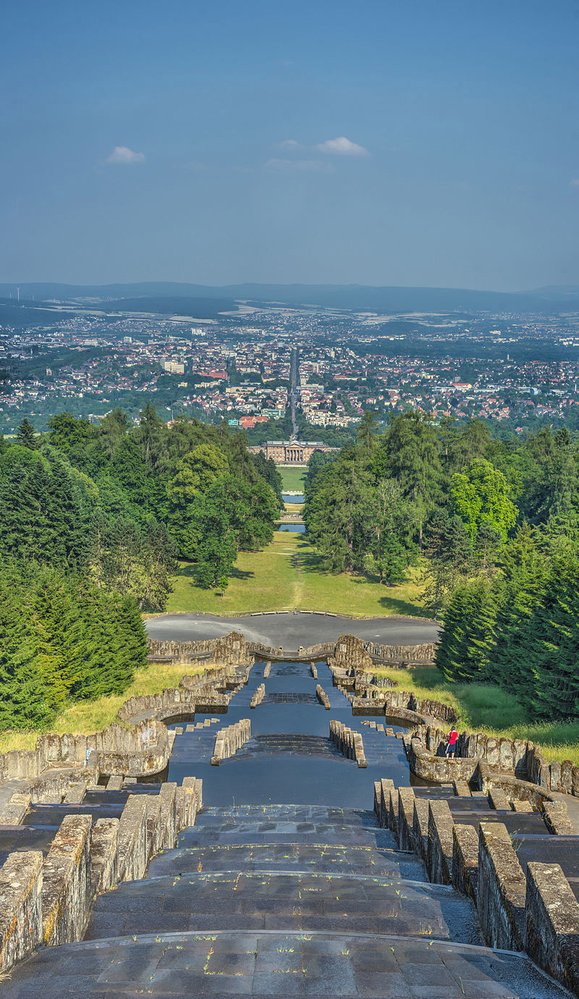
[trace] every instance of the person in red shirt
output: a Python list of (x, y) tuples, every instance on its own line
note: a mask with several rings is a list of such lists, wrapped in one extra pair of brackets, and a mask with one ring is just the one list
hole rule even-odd
[(454, 758), (455, 756), (458, 737), (458, 733), (456, 729), (452, 727), (448, 735), (447, 740), (448, 738), (447, 746), (445, 752), (446, 756)]

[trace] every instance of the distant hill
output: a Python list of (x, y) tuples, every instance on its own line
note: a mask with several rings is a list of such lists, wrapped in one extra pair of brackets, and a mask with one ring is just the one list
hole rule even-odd
[[(233, 300), (246, 300), (257, 303), (278, 302), (293, 306), (315, 305), (320, 307), (379, 312), (457, 312), (504, 311), (550, 313), (579, 311), (579, 287), (567, 286), (543, 288), (527, 292), (501, 292), (446, 288), (370, 286), (361, 285), (249, 284), (214, 286), (169, 282), (146, 282), (133, 284), (77, 285), (45, 283), (21, 284), (21, 295), (24, 299), (71, 301), (98, 300), (112, 310), (194, 314), (203, 319), (205, 308), (207, 318), (232, 307)], [(0, 284), (0, 296), (15, 295), (15, 285)]]

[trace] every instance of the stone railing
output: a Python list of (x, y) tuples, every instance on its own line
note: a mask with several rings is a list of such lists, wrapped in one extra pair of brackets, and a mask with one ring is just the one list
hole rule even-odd
[(316, 695), (319, 702), (324, 706), (326, 710), (330, 710), (331, 706), (329, 698), (327, 694), (320, 684), (316, 684)]
[(362, 735), (345, 726), (342, 722), (331, 720), (329, 725), (330, 739), (345, 756), (356, 761), (359, 768), (363, 768), (367, 767), (367, 761), (365, 755)]
[(579, 905), (560, 865), (529, 862), (525, 876), (506, 826), (499, 822), (480, 822), (478, 834), (474, 826), (455, 822), (447, 801), (416, 798), (412, 788), (396, 788), (390, 778), (375, 783), (374, 806), (380, 825), (392, 829), (400, 849), (417, 853), (424, 863), (430, 880), (435, 883), (450, 884), (474, 901), (483, 934), (488, 945), (495, 948), (519, 951), (527, 949), (532, 959), (576, 994), (579, 987)]
[(318, 679), (318, 672), (316, 664), (314, 662), (310, 662), (310, 672), (313, 679)]
[(392, 645), (367, 642), (364, 647), (369, 656), (376, 661), (407, 666), (414, 665), (429, 665), (434, 663), (437, 646), (435, 642), (412, 645)]
[(487, 768), (480, 767), (481, 776), (487, 783), (493, 780), (496, 787), (500, 775), (511, 781), (517, 781), (521, 791), (530, 799), (534, 795), (536, 800), (540, 800), (551, 792), (559, 792), (579, 796), (579, 768), (570, 761), (556, 762), (546, 762), (533, 742), (470, 732), (461, 733), (457, 745), (457, 756), (455, 761), (442, 756), (446, 742), (447, 730), (422, 723), (414, 730), (409, 755), (411, 768), (417, 776), (443, 783), (453, 779), (456, 772), (460, 768), (463, 779), (471, 780), (481, 763)]
[(201, 780), (185, 778), (181, 787), (173, 783), (162, 785), (158, 795), (130, 795), (120, 817), (94, 821), (91, 815), (67, 815), (62, 822), (44, 859), (40, 850), (11, 853), (0, 870), (0, 973), (4, 974), (18, 961), (27, 956), (40, 946), (54, 946), (81, 940), (86, 929), (94, 899), (124, 881), (142, 879), (150, 859), (159, 852), (174, 847), (180, 831), (193, 825), (202, 802)]
[(271, 661), (267, 661), (265, 665), (263, 672), (263, 675), (264, 679), (270, 678), (269, 677), (271, 672), (271, 668), (272, 664)]
[(192, 641), (165, 641), (149, 639), (149, 659), (186, 663), (209, 657), (216, 664), (226, 666), (251, 665), (253, 658), (244, 635), (237, 632), (233, 632), (225, 636), (215, 639)]
[(222, 760), (233, 756), (251, 737), (251, 723), (249, 719), (241, 719), (241, 720), (219, 731), (216, 736), (214, 745), (213, 754), (211, 758), (211, 765), (218, 766)]
[(266, 692), (265, 684), (261, 683), (256, 689), (250, 701), (250, 708), (256, 708), (263, 700), (265, 696), (265, 690)]

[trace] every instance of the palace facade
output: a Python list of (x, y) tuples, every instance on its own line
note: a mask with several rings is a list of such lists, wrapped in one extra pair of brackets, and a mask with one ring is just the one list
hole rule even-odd
[(340, 449), (327, 446), (323, 442), (301, 441), (294, 440), (289, 442), (277, 441), (268, 441), (261, 445), (250, 447), (249, 451), (264, 453), (265, 457), (271, 459), (278, 465), (306, 465), (315, 451), (332, 452)]

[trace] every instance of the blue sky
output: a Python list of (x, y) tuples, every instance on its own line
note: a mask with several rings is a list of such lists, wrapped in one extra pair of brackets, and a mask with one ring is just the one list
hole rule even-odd
[(579, 1), (567, 0), (137, 0), (2, 0), (0, 11), (0, 281), (72, 281), (180, 280), (214, 284), (246, 281), (356, 283), (522, 289), (551, 284), (579, 284)]

